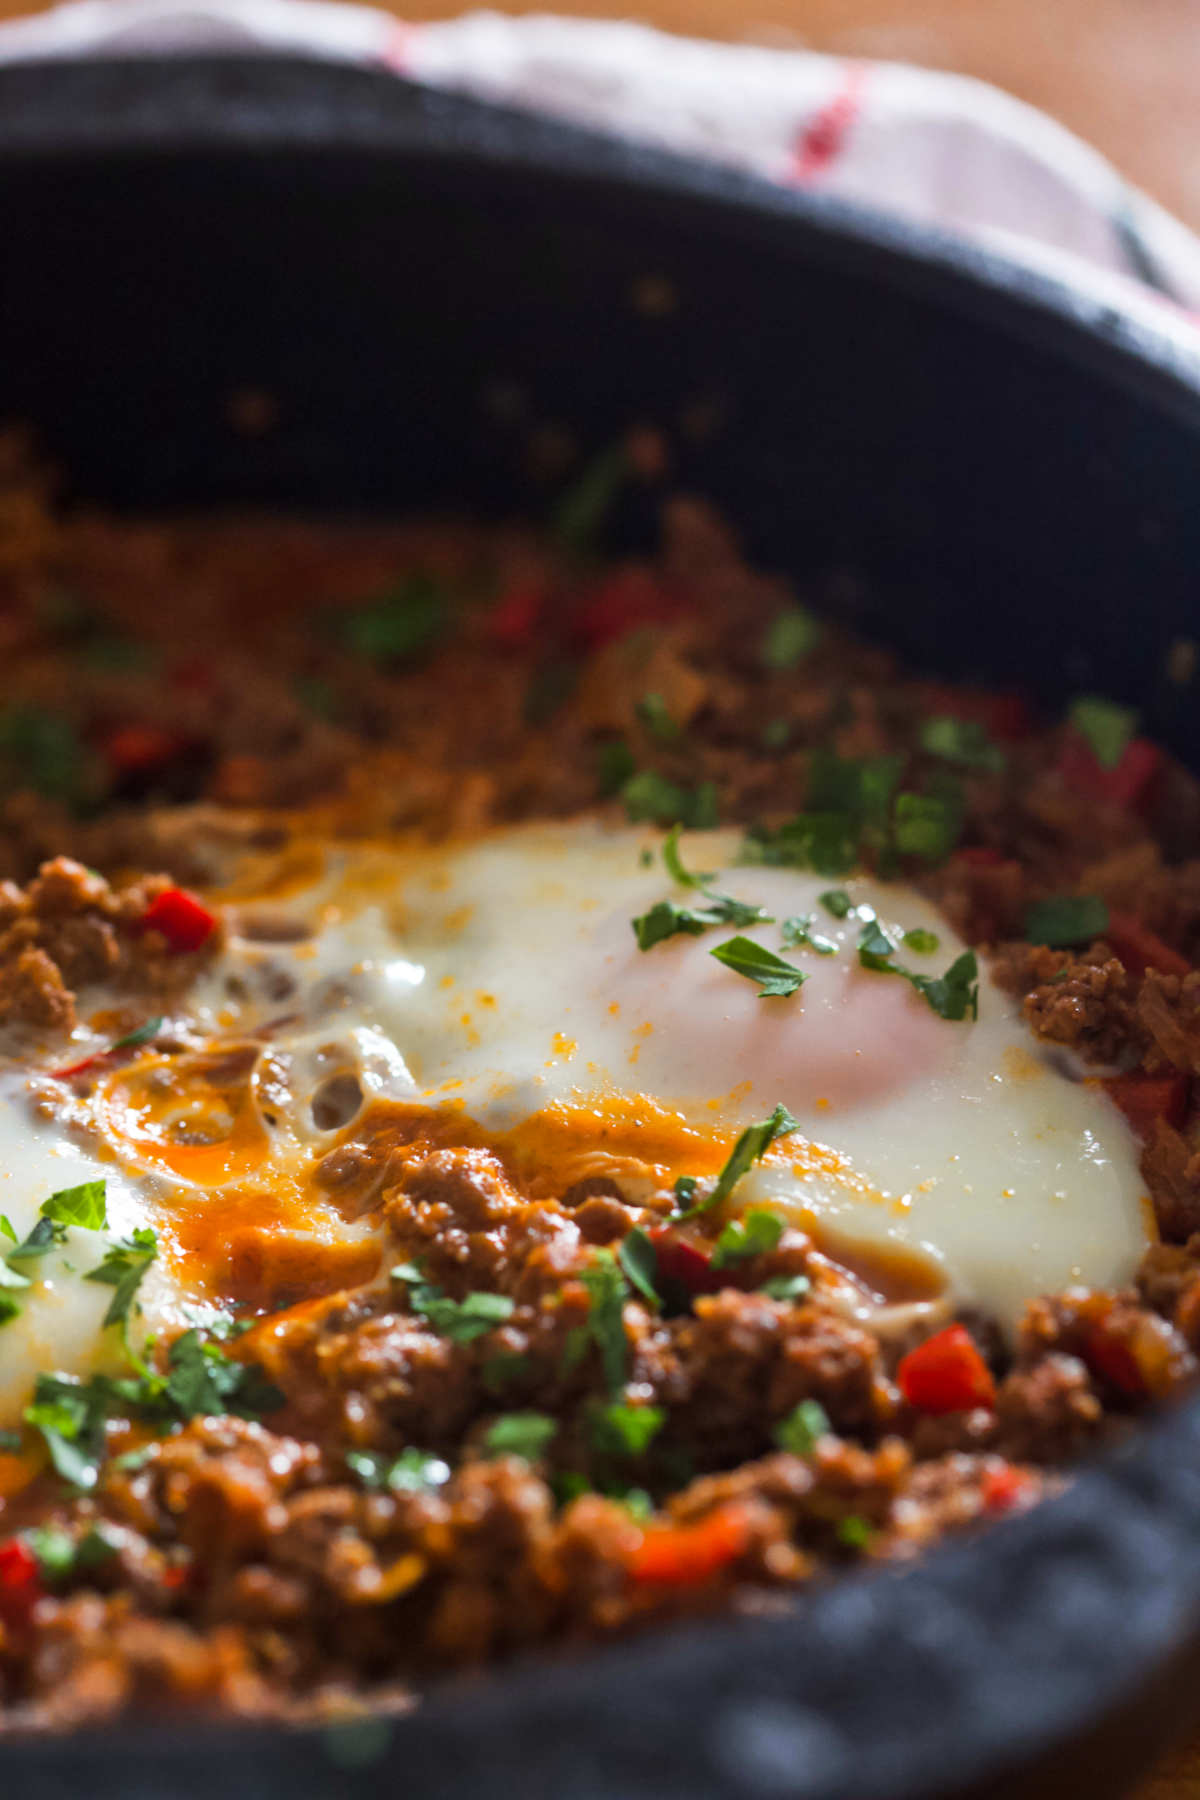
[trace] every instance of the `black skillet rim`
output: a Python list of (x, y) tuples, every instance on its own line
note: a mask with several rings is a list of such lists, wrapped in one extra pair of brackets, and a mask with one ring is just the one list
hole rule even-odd
[[(571, 1800), (673, 1800), (673, 1796), (896, 1796), (956, 1792), (1026, 1766), (1137, 1698), (1149, 1673), (1182, 1656), (1200, 1626), (1200, 1399), (1181, 1406), (1081, 1476), (1063, 1496), (976, 1539), (942, 1548), (911, 1570), (850, 1577), (813, 1594), (793, 1617), (715, 1622), (556, 1662), (527, 1662), (478, 1686), (443, 1688), (412, 1716), (395, 1722), (380, 1753), (365, 1761), (368, 1739), (323, 1732), (178, 1724), (56, 1741), (8, 1742), (1, 1763), (21, 1795), (210, 1795), (216, 1782), (237, 1794), (315, 1796), (376, 1792), (389, 1776), (420, 1795), (475, 1796), (484, 1786)], [(290, 56), (256, 55), (24, 62), (0, 69), (0, 159), (10, 162), (149, 154), (306, 155), (334, 147), (395, 159), (455, 159), (526, 169), (581, 191), (633, 189), (690, 213), (698, 228), (731, 237), (790, 234), (799, 255), (868, 271), (879, 285), (937, 297), (1024, 341), (1070, 359), (1200, 430), (1200, 361), (1163, 334), (1055, 281), (947, 236), (709, 165), (453, 94), (433, 93), (381, 72)]]

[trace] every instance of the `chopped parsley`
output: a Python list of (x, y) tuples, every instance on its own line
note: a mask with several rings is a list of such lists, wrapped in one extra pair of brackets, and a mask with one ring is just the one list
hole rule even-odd
[(676, 1178), (673, 1184), (673, 1191), (681, 1209), (690, 1207), (695, 1197), (698, 1184), (698, 1178), (694, 1176), (684, 1175)]
[(697, 936), (716, 925), (727, 924), (742, 926), (772, 921), (761, 907), (739, 901), (730, 896), (706, 890), (704, 894), (705, 905), (693, 907), (683, 906), (668, 900), (658, 902), (646, 913), (634, 918), (631, 922), (639, 948), (644, 951), (673, 936), (682, 934)]
[(799, 604), (793, 604), (779, 611), (766, 629), (761, 646), (761, 660), (764, 667), (775, 672), (784, 672), (793, 668), (818, 645), (822, 636), (822, 626), (813, 614)]
[(913, 928), (903, 934), (903, 944), (917, 954), (934, 954), (939, 947), (940, 940), (936, 934), (923, 928)]
[(577, 1362), (591, 1342), (599, 1352), (606, 1385), (611, 1394), (619, 1393), (626, 1381), (628, 1368), (628, 1347), (624, 1323), (624, 1306), (630, 1290), (621, 1266), (610, 1250), (602, 1249), (597, 1251), (579, 1278), (587, 1292), (589, 1304), (588, 1323), (570, 1334), (566, 1348), (566, 1359), (569, 1367)]
[(76, 809), (86, 797), (87, 771), (84, 747), (73, 726), (61, 716), (32, 705), (11, 704), (0, 709), (0, 764), (6, 772), (6, 785), (31, 789), (44, 797)]
[[(798, 1129), (798, 1123), (783, 1105), (777, 1105), (769, 1118), (745, 1129), (738, 1138), (710, 1193), (675, 1217), (694, 1215), (708, 1210), (724, 1202), (754, 1163), (762, 1158), (776, 1139)], [(676, 1182), (676, 1192), (682, 1200), (684, 1196), (679, 1194), (680, 1182)], [(694, 1184), (687, 1196), (689, 1200), (695, 1192)]]
[(103, 1320), (103, 1326), (126, 1323), (140, 1284), (157, 1254), (157, 1234), (151, 1228), (136, 1228), (130, 1238), (120, 1240), (108, 1248), (100, 1265), (85, 1274), (84, 1279), (113, 1287), (114, 1293)]
[(709, 954), (733, 971), (759, 984), (758, 997), (787, 997), (797, 992), (807, 978), (805, 973), (771, 951), (740, 934), (714, 948)]
[(37, 1221), (24, 1241), (17, 1241), (16, 1233), (8, 1217), (0, 1217), (0, 1232), (14, 1245), (0, 1261), (0, 1328), (19, 1316), (20, 1305), (15, 1292), (30, 1286), (32, 1278), (20, 1266), (35, 1262), (66, 1242), (67, 1231), (72, 1226), (93, 1230), (103, 1229), (107, 1224), (106, 1181), (102, 1178), (67, 1189), (57, 1191), (41, 1204)]
[(831, 915), (838, 919), (845, 919), (853, 909), (853, 903), (848, 893), (843, 889), (829, 889), (818, 896), (820, 902)]
[(638, 718), (651, 737), (662, 745), (677, 744), (683, 735), (683, 728), (671, 714), (662, 695), (656, 692), (647, 692), (637, 701), (636, 710)]
[(649, 1237), (640, 1227), (635, 1227), (626, 1235), (617, 1252), (619, 1264), (630, 1284), (654, 1307), (661, 1302), (655, 1286), (657, 1274), (657, 1252)]
[(606, 740), (599, 746), (597, 754), (597, 774), (601, 794), (607, 797), (618, 794), (636, 773), (636, 762), (632, 750), (623, 738)]
[(619, 1401), (592, 1407), (588, 1413), (588, 1428), (593, 1447), (600, 1455), (622, 1459), (642, 1456), (664, 1424), (666, 1415), (662, 1408), (651, 1405), (629, 1405)]
[(824, 1409), (817, 1401), (810, 1399), (801, 1402), (775, 1427), (773, 1435), (777, 1444), (783, 1449), (797, 1456), (806, 1457), (811, 1455), (819, 1438), (831, 1430), (830, 1420)]
[(791, 1275), (780, 1274), (769, 1278), (758, 1290), (765, 1296), (782, 1302), (794, 1300), (802, 1297), (809, 1292), (811, 1285), (810, 1279), (806, 1274), (799, 1273)]
[(1084, 738), (1102, 768), (1113, 770), (1120, 764), (1124, 751), (1136, 732), (1139, 714), (1134, 710), (1095, 696), (1080, 696), (1072, 703), (1067, 717)]
[(807, 947), (824, 956), (835, 954), (837, 947), (832, 940), (818, 933), (813, 929), (816, 918), (815, 912), (804, 915), (795, 915), (785, 918), (782, 922), (781, 931), (784, 944), (789, 947)]
[(663, 862), (672, 880), (679, 886), (705, 888), (715, 878), (712, 872), (689, 872), (683, 865), (679, 849), (679, 838), (683, 827), (677, 822), (668, 833), (662, 847)]
[(876, 972), (897, 974), (920, 992), (934, 1012), (944, 1019), (957, 1022), (978, 1017), (978, 968), (975, 953), (969, 950), (962, 953), (942, 976), (932, 977), (909, 970), (892, 961), (897, 947), (873, 918), (863, 925), (859, 938), (859, 959), (861, 966)]
[(159, 1033), (164, 1023), (164, 1017), (160, 1015), (148, 1020), (142, 1025), (115, 1040), (110, 1047), (112, 1051), (137, 1047), (150, 1041)]
[(41, 1217), (64, 1227), (75, 1226), (91, 1230), (103, 1230), (107, 1224), (106, 1199), (106, 1180), (102, 1178), (53, 1193), (39, 1208)]
[(922, 721), (919, 732), (919, 744), (927, 752), (961, 768), (989, 772), (1002, 772), (1006, 766), (1005, 754), (990, 739), (981, 721), (945, 716), (935, 716)]
[(1109, 924), (1109, 910), (1104, 900), (1096, 895), (1050, 897), (1034, 903), (1027, 910), (1025, 921), (1025, 934), (1030, 942), (1057, 948), (1085, 944), (1104, 934)]
[(840, 1543), (852, 1549), (865, 1549), (869, 1544), (874, 1533), (869, 1522), (859, 1515), (848, 1515), (838, 1522), (836, 1529), (836, 1535)]
[(396, 1493), (430, 1491), (445, 1484), (450, 1479), (451, 1471), (447, 1463), (434, 1454), (408, 1446), (397, 1456), (391, 1457), (381, 1453), (350, 1450), (345, 1453), (346, 1465), (368, 1489)]
[(469, 1293), (459, 1302), (445, 1295), (442, 1289), (428, 1282), (415, 1264), (400, 1264), (391, 1269), (391, 1279), (407, 1284), (412, 1309), (427, 1320), (434, 1331), (452, 1341), (466, 1343), (484, 1335), (512, 1316), (515, 1302), (507, 1296), (479, 1291)]
[(761, 826), (752, 827), (742, 845), (740, 855), (743, 862), (774, 866), (810, 869), (823, 876), (845, 876), (854, 869), (858, 860), (859, 835), (854, 821), (848, 814), (807, 812), (798, 815), (773, 831)]
[(37, 1561), (40, 1575), (46, 1585), (53, 1588), (112, 1559), (117, 1553), (119, 1546), (108, 1528), (98, 1522), (90, 1525), (80, 1538), (76, 1539), (60, 1527), (52, 1525), (33, 1529), (26, 1534), (26, 1541)]
[(558, 1424), (555, 1419), (540, 1411), (518, 1411), (502, 1415), (496, 1419), (486, 1432), (483, 1441), (484, 1448), (490, 1456), (514, 1455), (531, 1462), (539, 1461), (557, 1433)]
[(348, 650), (371, 661), (385, 663), (403, 660), (428, 649), (446, 632), (450, 619), (447, 597), (439, 583), (428, 574), (416, 573), (402, 580), (376, 598), (336, 616), (338, 635)]
[(720, 1269), (758, 1255), (768, 1253), (776, 1248), (783, 1233), (783, 1223), (774, 1213), (762, 1208), (750, 1208), (743, 1219), (735, 1219), (726, 1224), (717, 1239), (712, 1259), (713, 1269)]
[(623, 444), (617, 444), (598, 454), (586, 467), (558, 503), (551, 521), (551, 532), (561, 549), (577, 556), (588, 556), (594, 551), (601, 528), (629, 474), (629, 460)]
[(963, 812), (961, 796), (901, 792), (896, 799), (894, 813), (894, 844), (899, 854), (916, 856), (926, 863), (937, 864), (946, 860), (956, 843), (961, 831)]
[(712, 829), (719, 823), (715, 783), (706, 782), (693, 789), (672, 782), (653, 771), (643, 770), (631, 775), (618, 789), (629, 819), (634, 822), (646, 820), (665, 826), (678, 822), (690, 829)]

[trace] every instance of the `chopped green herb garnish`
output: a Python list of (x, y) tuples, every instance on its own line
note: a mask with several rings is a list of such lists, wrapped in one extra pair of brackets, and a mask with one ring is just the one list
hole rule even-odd
[(641, 697), (636, 705), (637, 716), (650, 735), (660, 744), (669, 745), (678, 743), (683, 734), (683, 729), (679, 722), (671, 715), (661, 694), (649, 691)]
[(451, 1471), (447, 1463), (432, 1453), (409, 1446), (394, 1458), (377, 1452), (347, 1451), (345, 1457), (346, 1464), (366, 1488), (397, 1493), (429, 1491), (443, 1485), (450, 1479)]
[(858, 1515), (849, 1515), (838, 1522), (836, 1533), (839, 1542), (850, 1548), (862, 1549), (868, 1546), (873, 1535), (872, 1529), (867, 1520)]
[(785, 748), (791, 736), (791, 724), (787, 719), (780, 717), (769, 720), (762, 730), (760, 740), (762, 747), (768, 750), (779, 750)]
[(690, 1207), (695, 1197), (698, 1184), (698, 1180), (695, 1176), (684, 1175), (676, 1178), (673, 1184), (673, 1191), (681, 1210)]
[(349, 651), (376, 662), (393, 662), (413, 656), (431, 647), (448, 629), (450, 613), (446, 594), (437, 581), (425, 574), (413, 574), (373, 600), (337, 615), (338, 634)]
[(24, 1409), (24, 1421), (40, 1433), (56, 1473), (72, 1487), (85, 1491), (95, 1488), (105, 1447), (105, 1424), (109, 1407), (109, 1387), (93, 1378), (87, 1385), (69, 1377), (41, 1373), (37, 1378), (32, 1402)]
[(719, 823), (715, 784), (707, 782), (692, 790), (672, 782), (652, 771), (644, 770), (631, 775), (619, 789), (628, 817), (635, 822), (646, 820), (665, 826), (677, 821), (690, 829), (712, 829)]
[(863, 926), (859, 939), (859, 960), (862, 967), (881, 973), (892, 973), (909, 982), (926, 1000), (933, 1011), (950, 1022), (978, 1017), (978, 968), (974, 951), (963, 952), (942, 976), (932, 977), (909, 970), (893, 961), (896, 947), (880, 927), (877, 920), (872, 919)]
[(626, 1382), (628, 1365), (628, 1347), (624, 1323), (624, 1304), (629, 1295), (629, 1288), (621, 1268), (610, 1249), (597, 1250), (588, 1266), (581, 1272), (580, 1279), (588, 1293), (589, 1313), (586, 1335), (599, 1351), (607, 1387), (611, 1393), (618, 1393)]
[(551, 522), (551, 532), (561, 548), (578, 557), (593, 554), (601, 528), (629, 474), (629, 460), (623, 444), (617, 444), (598, 454), (587, 466), (559, 502)]
[(152, 1040), (162, 1028), (164, 1020), (162, 1015), (150, 1019), (141, 1026), (115, 1040), (109, 1048), (116, 1050), (137, 1047)]
[(853, 909), (853, 903), (848, 893), (843, 889), (830, 889), (817, 896), (820, 902), (832, 916), (838, 919), (845, 919)]
[(78, 1541), (60, 1527), (50, 1526), (36, 1528), (26, 1534), (26, 1540), (38, 1562), (40, 1575), (47, 1586), (54, 1587), (109, 1560), (117, 1554), (118, 1544), (108, 1528), (98, 1522), (90, 1524)]
[(937, 864), (946, 860), (960, 836), (963, 811), (962, 803), (949, 796), (903, 792), (896, 797), (894, 812), (894, 837), (896, 850), (901, 854), (915, 856), (930, 864)]
[(6, 1237), (14, 1244), (18, 1242), (18, 1237), (16, 1231), (6, 1214), (0, 1214), (0, 1234)]
[(739, 935), (714, 948), (710, 954), (733, 971), (759, 984), (758, 997), (787, 997), (797, 992), (807, 978), (805, 973), (747, 937)]
[(889, 806), (904, 766), (904, 759), (896, 755), (843, 759), (831, 751), (819, 750), (813, 753), (809, 769), (808, 805), (814, 811), (846, 814), (857, 823), (866, 839), (886, 824)]
[(91, 1230), (103, 1230), (107, 1224), (106, 1201), (106, 1180), (101, 1178), (53, 1193), (39, 1208), (42, 1218), (66, 1226), (75, 1226)]
[(962, 768), (999, 773), (1006, 767), (1006, 758), (1000, 748), (991, 741), (983, 724), (979, 721), (946, 716), (936, 716), (922, 721), (919, 732), (919, 742), (924, 750)]
[(798, 1273), (793, 1275), (778, 1275), (771, 1277), (757, 1290), (769, 1298), (781, 1301), (791, 1301), (802, 1297), (809, 1292), (812, 1282), (806, 1274)]
[(1030, 942), (1055, 947), (1069, 947), (1088, 943), (1104, 934), (1109, 924), (1109, 910), (1104, 900), (1096, 895), (1050, 897), (1034, 903), (1028, 909), (1025, 920), (1025, 934)]
[(100, 1265), (85, 1274), (84, 1279), (113, 1287), (115, 1291), (103, 1320), (104, 1327), (126, 1323), (140, 1284), (157, 1254), (157, 1234), (151, 1228), (136, 1228), (130, 1238), (120, 1240), (108, 1248)]
[(32, 705), (9, 705), (0, 710), (0, 762), (5, 768), (9, 785), (31, 789), (44, 797), (74, 808), (84, 797), (86, 770), (84, 748), (73, 726), (62, 717)]
[[(798, 1129), (798, 1121), (781, 1105), (777, 1105), (771, 1116), (766, 1120), (746, 1128), (739, 1136), (730, 1155), (720, 1173), (711, 1193), (687, 1209), (692, 1214), (704, 1212), (724, 1202), (754, 1163), (762, 1158), (775, 1140)], [(688, 1198), (696, 1191), (693, 1185)], [(679, 1181), (675, 1190), (679, 1194)]]
[(914, 928), (904, 932), (903, 941), (905, 946), (918, 954), (934, 954), (939, 947), (940, 940), (936, 934), (923, 928)]
[(491, 1456), (514, 1455), (531, 1462), (539, 1461), (557, 1433), (558, 1427), (557, 1421), (544, 1413), (536, 1411), (519, 1411), (503, 1415), (496, 1419), (484, 1436), (484, 1448)]
[(851, 873), (858, 861), (859, 831), (855, 820), (845, 812), (810, 813), (798, 815), (774, 831), (761, 826), (753, 827), (741, 845), (740, 858), (743, 862), (773, 866), (805, 868), (825, 876), (841, 876)]
[(657, 1273), (657, 1255), (654, 1244), (640, 1227), (634, 1227), (625, 1238), (618, 1249), (618, 1261), (630, 1283), (651, 1305), (658, 1306), (660, 1302), (655, 1285)]
[(593, 1447), (599, 1454), (623, 1459), (642, 1455), (664, 1424), (666, 1416), (664, 1409), (650, 1405), (630, 1405), (618, 1402), (593, 1406), (588, 1412), (588, 1427)]
[(784, 945), (791, 947), (809, 947), (822, 956), (836, 954), (837, 945), (831, 940), (813, 930), (816, 917), (815, 912), (804, 915), (796, 915), (783, 919), (781, 928)]
[(716, 1242), (712, 1259), (713, 1269), (720, 1269), (755, 1256), (768, 1253), (777, 1247), (784, 1230), (783, 1222), (774, 1213), (762, 1208), (750, 1208), (743, 1219), (734, 1219), (725, 1225)]
[(761, 907), (739, 901), (730, 896), (706, 891), (704, 895), (705, 905), (692, 907), (681, 906), (671, 901), (659, 901), (647, 913), (634, 918), (631, 922), (639, 948), (644, 951), (675, 935), (700, 935), (705, 931), (719, 924), (747, 925), (773, 922)]
[(411, 1264), (401, 1264), (391, 1269), (391, 1278), (409, 1285), (409, 1299), (414, 1311), (424, 1317), (438, 1334), (456, 1342), (469, 1342), (484, 1335), (511, 1317), (515, 1303), (507, 1296), (479, 1291), (468, 1293), (461, 1302), (451, 1299), (438, 1287), (426, 1281), (422, 1273)]
[(635, 774), (636, 763), (632, 750), (624, 739), (610, 739), (600, 745), (597, 752), (598, 770), (598, 780), (601, 794), (607, 797), (619, 793)]
[(672, 880), (679, 886), (703, 888), (715, 878), (712, 872), (690, 872), (683, 866), (679, 849), (679, 842), (682, 826), (676, 822), (668, 833), (662, 847), (663, 862)]
[(19, 1316), (21, 1309), (19, 1301), (10, 1293), (0, 1291), (0, 1328)]
[(194, 1327), (174, 1340), (168, 1352), (167, 1373), (162, 1390), (166, 1402), (179, 1418), (186, 1419), (199, 1415), (233, 1415), (253, 1419), (275, 1411), (284, 1403), (285, 1395), (265, 1378), (261, 1369), (230, 1357), (217, 1343), (206, 1341)]
[(816, 1400), (801, 1401), (775, 1428), (773, 1434), (777, 1445), (796, 1456), (807, 1457), (811, 1455), (819, 1438), (831, 1431), (830, 1421), (823, 1407)]
[(805, 607), (794, 604), (778, 612), (767, 628), (762, 642), (761, 659), (765, 668), (782, 673), (794, 667), (817, 646), (822, 636), (822, 625)]
[(1084, 737), (1101, 767), (1111, 770), (1118, 766), (1126, 748), (1137, 730), (1138, 712), (1096, 696), (1081, 696), (1072, 703), (1068, 716), (1071, 722)]

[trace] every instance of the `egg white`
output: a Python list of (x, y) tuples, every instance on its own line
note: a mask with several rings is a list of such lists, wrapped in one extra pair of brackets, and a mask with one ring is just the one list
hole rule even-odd
[[(1127, 1280), (1148, 1240), (1148, 1216), (1132, 1133), (1099, 1088), (1073, 1079), (1040, 1053), (1011, 1001), (981, 972), (977, 1021), (942, 1020), (905, 981), (858, 966), (861, 911), (837, 920), (819, 897), (837, 884), (899, 937), (917, 927), (939, 938), (933, 955), (901, 948), (896, 961), (936, 976), (964, 949), (933, 906), (905, 885), (858, 878), (839, 884), (800, 871), (736, 866), (738, 838), (722, 831), (684, 839), (686, 863), (719, 873), (713, 885), (772, 914), (774, 922), (680, 936), (639, 951), (630, 922), (661, 899), (697, 903), (696, 891), (673, 886), (660, 858), (661, 833), (580, 821), (516, 827), (445, 847), (328, 845), (310, 858), (305, 876), (282, 881), (277, 857), (245, 854), (223, 896), (231, 908), (231, 939), (170, 1025), (199, 1044), (261, 1035), (270, 1048), (272, 1156), (302, 1176), (331, 1147), (358, 1099), (387, 1098), (460, 1108), (489, 1131), (504, 1131), (546, 1108), (633, 1098), (666, 1110), (697, 1131), (730, 1133), (786, 1105), (800, 1128), (738, 1184), (736, 1205), (769, 1204), (834, 1242), (909, 1249), (943, 1270), (947, 1304), (976, 1303), (1011, 1326), (1027, 1297), (1073, 1284), (1108, 1286)], [(14, 1062), (4, 1074), (2, 1210), (23, 1236), (48, 1192), (102, 1173), (108, 1180), (110, 1232), (70, 1234), (0, 1338), (0, 1418), (12, 1418), (42, 1367), (83, 1373), (113, 1352), (99, 1326), (112, 1291), (81, 1279), (112, 1238), (206, 1197), (91, 1100), (38, 1108), (29, 1098), (54, 1090)], [(804, 970), (799, 993), (770, 1000), (708, 953), (737, 929)], [(142, 1330), (186, 1322), (208, 1298), (202, 1279), (159, 1263), (144, 1285)], [(780, 920), (809, 913), (835, 954), (783, 946)], [(346, 1225), (331, 1211), (311, 1225), (326, 1236), (370, 1232), (370, 1220)]]

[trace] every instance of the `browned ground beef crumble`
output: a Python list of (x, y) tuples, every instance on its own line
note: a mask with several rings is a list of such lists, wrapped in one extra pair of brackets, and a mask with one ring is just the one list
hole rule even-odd
[[(110, 1455), (94, 1493), (73, 1496), (48, 1468), (0, 1503), (6, 1539), (50, 1525), (79, 1545), (101, 1523), (108, 1553), (0, 1610), (0, 1692), (8, 1725), (69, 1725), (148, 1705), (280, 1714), (404, 1702), (434, 1672), (472, 1667), (551, 1638), (582, 1641), (672, 1614), (773, 1605), (793, 1586), (858, 1557), (895, 1558), (1060, 1485), (1063, 1467), (1192, 1379), (1200, 1346), (1200, 1149), (1189, 1084), (1200, 1071), (1200, 789), (1164, 756), (1134, 798), (1079, 793), (1074, 728), (904, 674), (888, 655), (829, 629), (790, 667), (763, 666), (763, 636), (792, 597), (745, 567), (727, 530), (693, 501), (668, 502), (660, 557), (613, 568), (519, 530), (415, 526), (385, 530), (235, 522), (161, 526), (57, 516), (23, 455), (9, 444), (0, 463), (0, 628), (7, 700), (0, 710), (0, 1023), (12, 1034), (67, 1034), (89, 985), (170, 1000), (216, 946), (181, 955), (140, 922), (157, 895), (207, 874), (193, 823), (269, 841), (269, 810), (338, 794), (343, 830), (454, 830), (605, 805), (605, 748), (691, 793), (712, 782), (722, 821), (776, 825), (804, 806), (814, 751), (904, 758), (906, 784), (921, 787), (946, 767), (920, 744), (920, 721), (949, 713), (987, 723), (1003, 741), (1003, 766), (960, 769), (965, 814), (956, 847), (938, 866), (902, 863), (1022, 1004), (1032, 1032), (1106, 1071), (1154, 1077), (1157, 1112), (1137, 1120), (1161, 1236), (1128, 1291), (1034, 1298), (1011, 1347), (984, 1319), (965, 1320), (995, 1377), (995, 1404), (935, 1415), (911, 1407), (893, 1379), (901, 1350), (812, 1299), (770, 1299), (763, 1281), (804, 1271), (810, 1245), (796, 1230), (669, 1317), (625, 1295), (626, 1392), (664, 1409), (665, 1424), (645, 1469), (599, 1450), (586, 1422), (607, 1389), (585, 1273), (636, 1226), (662, 1227), (672, 1195), (640, 1208), (602, 1181), (534, 1200), (488, 1148), (438, 1139), (399, 1147), (369, 1112), (324, 1163), (321, 1179), (379, 1217), (396, 1261), (413, 1261), (454, 1299), (479, 1290), (511, 1298), (511, 1316), (470, 1341), (456, 1341), (377, 1286), (276, 1297), (230, 1353), (258, 1365), (284, 1398), (264, 1419), (196, 1416), (124, 1464), (130, 1427), (110, 1421)], [(1095, 895), (1142, 933), (1057, 949), (1024, 941), (1029, 905), (1062, 893)], [(414, 1445), (448, 1464), (448, 1479), (412, 1492), (364, 1485), (346, 1451), (395, 1457)], [(496, 1416), (528, 1409), (561, 1421), (552, 1456), (488, 1455), (483, 1436)], [(818, 1401), (831, 1427), (804, 1455), (775, 1447), (778, 1427), (804, 1401)], [(646, 1577), (646, 1538), (683, 1557), (674, 1579)], [(638, 702), (657, 694), (681, 732), (665, 742)], [(701, 1255), (714, 1227), (702, 1220), (683, 1235)]]

